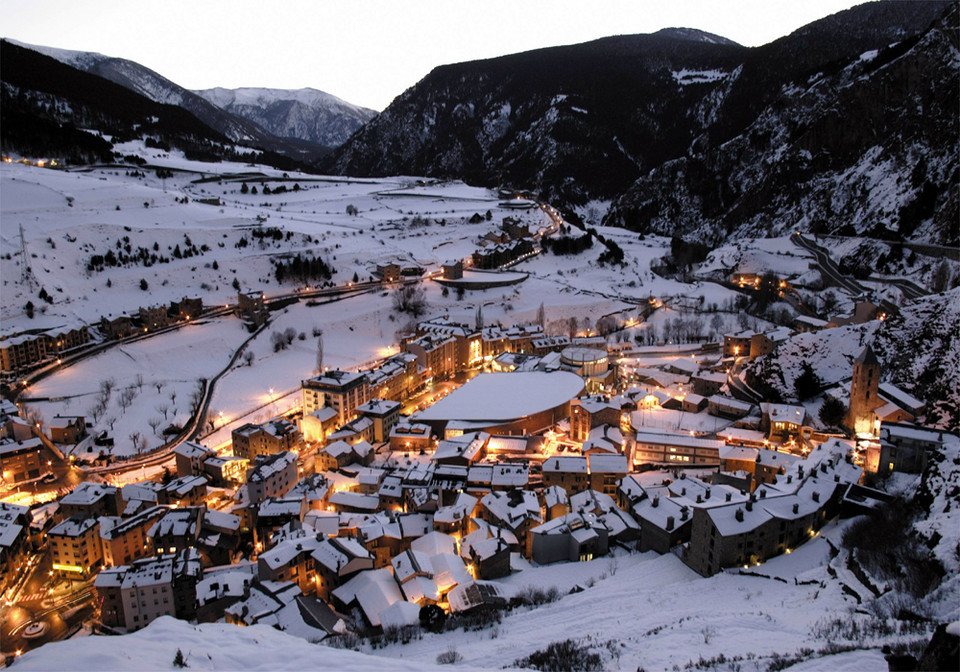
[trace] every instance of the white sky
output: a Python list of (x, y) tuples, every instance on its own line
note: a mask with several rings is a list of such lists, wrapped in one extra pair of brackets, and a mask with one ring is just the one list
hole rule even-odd
[(858, 4), (855, 0), (433, 0), (285, 0), (278, 2), (243, 0), (0, 0), (0, 30), (3, 36), (33, 44), (107, 54), (135, 61), (188, 88), (234, 87), (317, 88), (354, 103), (380, 110), (438, 65), (503, 55), (542, 47), (582, 42), (610, 35), (654, 32), (665, 27), (691, 27), (718, 34), (750, 47), (767, 43), (819, 18)]

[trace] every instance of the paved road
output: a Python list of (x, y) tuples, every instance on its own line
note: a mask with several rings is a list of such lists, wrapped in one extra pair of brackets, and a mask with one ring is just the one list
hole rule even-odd
[(749, 357), (738, 357), (728, 373), (727, 379), (727, 383), (732, 395), (736, 398), (749, 403), (758, 404), (763, 401), (763, 397), (743, 382), (739, 376), (744, 360), (749, 360)]
[(867, 289), (854, 280), (843, 274), (825, 249), (798, 233), (794, 233), (791, 237), (791, 241), (796, 245), (811, 252), (814, 256), (817, 268), (827, 281), (855, 295), (867, 293)]
[[(818, 269), (830, 282), (855, 294), (866, 293), (870, 291), (858, 282), (841, 272), (838, 266), (830, 256), (827, 250), (797, 232), (790, 239), (796, 245), (811, 252), (815, 257)], [(900, 290), (904, 297), (913, 300), (929, 294), (929, 290), (908, 278), (883, 278), (875, 276), (870, 276), (869, 281), (890, 285)]]

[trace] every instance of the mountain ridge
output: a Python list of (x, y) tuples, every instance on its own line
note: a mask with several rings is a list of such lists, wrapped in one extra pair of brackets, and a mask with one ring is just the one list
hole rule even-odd
[(339, 146), (349, 138), (357, 129), (376, 115), (375, 111), (352, 104), (333, 95), (313, 88), (289, 89), (246, 87), (231, 89), (216, 87), (192, 92), (219, 108), (256, 124), (278, 137), (299, 139), (331, 147)]

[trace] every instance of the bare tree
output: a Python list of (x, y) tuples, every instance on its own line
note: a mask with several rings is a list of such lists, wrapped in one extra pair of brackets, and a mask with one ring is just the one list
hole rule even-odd
[(577, 319), (574, 315), (568, 319), (568, 334), (570, 339), (572, 339), (576, 336), (577, 330)]
[(710, 321), (711, 330), (714, 335), (718, 335), (723, 326), (723, 321), (722, 317), (718, 314), (714, 314)]
[[(324, 335), (322, 329), (316, 329), (313, 331), (317, 334), (316, 365), (317, 374), (323, 373), (324, 357)], [(319, 333), (315, 332), (319, 331)]]
[(155, 410), (163, 414), (164, 420), (167, 419), (167, 415), (170, 409), (169, 403), (162, 402), (155, 407)]
[(157, 393), (160, 394), (162, 390), (163, 386), (163, 383), (158, 381), (159, 382), (154, 383), (157, 389)]
[(541, 303), (538, 308), (536, 318), (536, 323), (542, 327), (540, 328), (544, 328), (546, 323), (544, 303)]
[(129, 439), (135, 451), (139, 454), (140, 452), (140, 441), (141, 433), (135, 431), (129, 435)]
[(418, 284), (414, 285), (401, 285), (396, 288), (393, 293), (393, 307), (397, 312), (408, 313), (416, 317), (418, 317), (427, 311), (427, 303), (424, 289)]
[(250, 350), (247, 350), (243, 356), (244, 363), (248, 366), (252, 366), (253, 361), (255, 357), (254, 353)]
[(196, 385), (191, 395), (191, 402), (190, 407), (192, 412), (198, 411), (200, 407), (204, 397), (206, 389), (206, 383), (205, 379), (201, 378), (197, 380)]
[(141, 391), (144, 383), (144, 379), (142, 374), (139, 373), (135, 376), (134, 383), (139, 391)]
[(482, 305), (478, 306), (475, 318), (475, 330), (478, 331), (482, 330), (484, 326), (484, 320), (482, 310)]
[(137, 395), (136, 391), (132, 388), (125, 388), (121, 393), (119, 399), (119, 404), (121, 408), (125, 411), (132, 403), (132, 402)]
[(172, 389), (169, 396), (172, 403), (175, 405), (176, 401), (177, 393), (176, 388)]
[(283, 331), (283, 336), (285, 341), (287, 345), (290, 345), (297, 336), (297, 331), (293, 327), (289, 327)]
[(99, 389), (100, 395), (104, 398), (105, 402), (109, 402), (110, 397), (117, 382), (112, 377), (107, 379), (103, 379), (99, 381)]
[(147, 421), (156, 436), (157, 430), (162, 421), (161, 417), (155, 416)]

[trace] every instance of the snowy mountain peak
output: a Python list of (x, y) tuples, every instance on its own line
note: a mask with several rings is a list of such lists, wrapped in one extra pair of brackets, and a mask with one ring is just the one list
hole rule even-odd
[(666, 37), (670, 37), (681, 40), (711, 44), (718, 44), (734, 46), (742, 46), (737, 43), (727, 38), (697, 29), (678, 27), (671, 27), (662, 29), (652, 34)]
[(294, 89), (290, 90), (255, 87), (247, 87), (232, 89), (219, 87), (192, 92), (225, 111), (256, 123), (277, 136), (305, 140), (332, 147), (340, 145), (355, 131), (367, 121), (376, 115), (376, 111), (354, 105), (326, 92), (311, 88)]
[(193, 91), (199, 95), (220, 108), (225, 108), (233, 104), (248, 105), (254, 105), (264, 107), (278, 101), (294, 101), (311, 107), (326, 106), (343, 106), (361, 113), (375, 114), (377, 112), (353, 104), (331, 94), (309, 87), (298, 89), (284, 89), (257, 87), (243, 87), (232, 89), (219, 87), (209, 89)]

